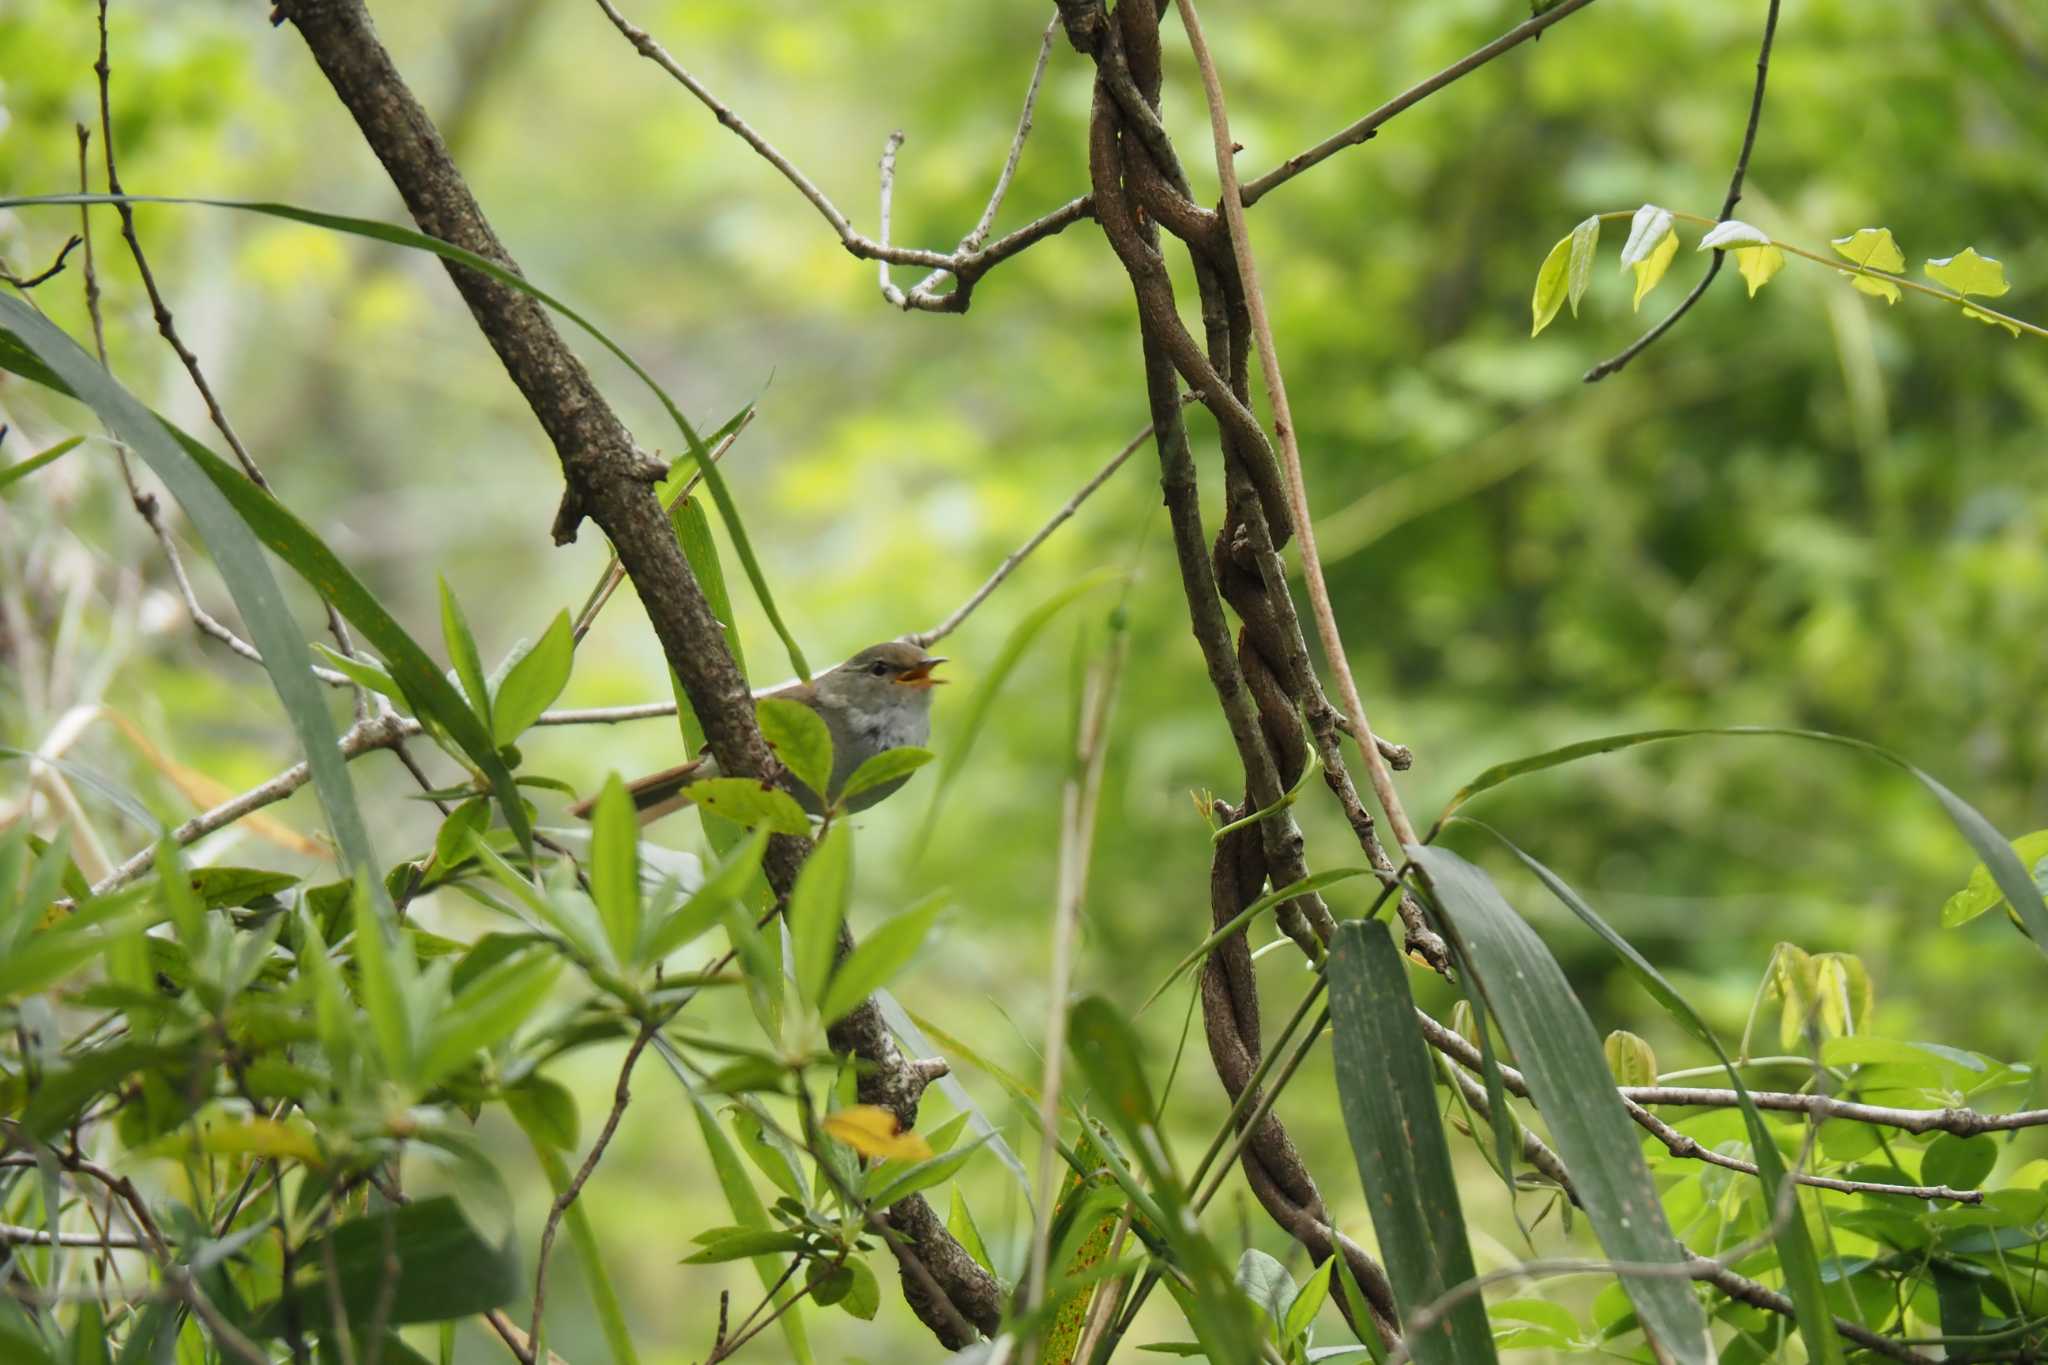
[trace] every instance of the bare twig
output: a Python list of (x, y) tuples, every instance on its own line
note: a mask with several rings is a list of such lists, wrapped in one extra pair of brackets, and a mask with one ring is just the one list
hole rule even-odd
[[(1833, 1119), (1874, 1124), (1916, 1134), (1940, 1131), (1964, 1136), (2048, 1126), (2048, 1108), (1986, 1115), (1970, 1108), (1914, 1109), (1872, 1105), (1818, 1094), (1750, 1090), (1749, 1097), (1758, 1109), (1804, 1114), (1818, 1121)], [(1732, 1088), (1655, 1086), (1639, 1087), (1617, 1087), (1624, 1101), (1636, 1106), (1738, 1108), (1741, 1100)], [(1415, 1017), (1426, 1042), (1471, 1070), (1484, 1066), (1478, 1048), (1419, 1009)], [(1530, 1094), (1525, 1077), (1516, 1068), (1500, 1063), (1499, 1069), (1505, 1089), (1525, 1099)]]
[(1592, 2), (1588, 0), (1564, 0), (1556, 6), (1519, 24), (1496, 39), (1402, 93), (1311, 148), (1292, 157), (1243, 186), (1242, 206), (1250, 207), (1270, 191), (1345, 148), (1368, 141), (1382, 125), (1430, 95), (1460, 79)]
[(53, 1240), (48, 1230), (0, 1222), (0, 1245), (10, 1246), (17, 1245), (134, 1249), (147, 1249), (147, 1244), (138, 1236), (98, 1231), (74, 1233), (59, 1231)]
[[(964, 312), (973, 283), (991, 267), (1088, 215), (1090, 203), (1084, 196), (989, 245), (968, 245), (967, 239), (952, 253), (894, 246), (860, 233), (817, 184), (682, 65), (645, 30), (630, 22), (611, 0), (595, 0), (615, 28), (643, 56), (664, 70), (798, 191), (831, 226), (846, 250), (857, 258), (898, 265), (918, 266), (956, 278), (956, 288), (946, 295), (931, 294), (928, 280), (906, 295), (888, 284), (885, 291), (899, 307), (941, 312)], [(1029, 98), (1013, 151), (985, 217), (991, 221), (1030, 124)], [(969, 238), (988, 229), (980, 222)], [(1036, 75), (1030, 94), (1035, 97)]]
[(82, 244), (83, 238), (79, 235), (73, 234), (60, 250), (50, 266), (35, 275), (25, 278), (0, 270), (0, 279), (17, 289), (25, 292), (36, 287), (61, 273), (71, 252)]
[(1393, 783), (1388, 761), (1374, 738), (1345, 651), (1317, 552), (1299, 449), (1273, 333), (1248, 236), (1235, 168), (1235, 152), (1220, 78), (1192, 0), (1176, 0), (1201, 75), (1209, 107), (1224, 214), (1279, 440), (1291, 514), (1298, 539), (1304, 578), (1326, 663), (1335, 679), (1351, 733), (1365, 759), (1368, 776), (1396, 841), (1403, 846), (1415, 843), (1417, 836)]
[[(1770, 0), (1756, 65), (1756, 76), (1742, 144), (1717, 221), (1728, 220), (1739, 201), (1761, 119), (1770, 58), (1780, 7), (1780, 0)], [(1726, 251), (1715, 247), (1709, 265), (1699, 282), (1664, 319), (1618, 354), (1590, 368), (1583, 377), (1583, 382), (1594, 383), (1620, 370), (1674, 326), (1693, 307), (1711, 285), (1725, 263)]]
[(630, 1100), (630, 1079), (637, 1061), (659, 1030), (659, 1018), (649, 1017), (642, 1025), (625, 1054), (615, 1088), (612, 1106), (598, 1135), (582, 1163), (568, 1184), (553, 1200), (544, 1224), (536, 1256), (535, 1283), (531, 1321), (528, 1333), (530, 1350), (537, 1351), (544, 1346), (543, 1328), (548, 1262), (561, 1220), (578, 1196), (604, 1154), (617, 1129)]
[[(158, 331), (176, 354), (208, 410), (209, 417), (252, 482), (268, 492), (269, 484), (229, 422), (195, 355), (183, 342), (136, 231), (133, 207), (125, 198), (118, 172), (111, 115), (107, 0), (98, 0), (98, 50), (94, 68), (97, 77), (102, 153), (107, 195), (114, 196), (124, 238), (150, 302)], [(174, 540), (163, 521), (159, 499), (138, 489), (123, 447), (122, 466), (133, 503), (163, 547), (179, 592), (196, 627), (244, 658), (261, 665), (261, 653), (201, 607)], [(86, 207), (81, 204), (81, 237), (86, 240), (87, 296), (99, 358), (104, 368), (107, 364)], [(323, 601), (330, 629), (343, 655), (354, 653), (346, 624), (333, 603)], [(312, 673), (328, 685), (354, 687), (353, 681), (341, 673), (315, 666)], [(88, 135), (82, 124), (78, 127), (82, 194), (86, 189), (83, 164)], [(358, 716), (364, 705), (361, 689), (356, 689)]]

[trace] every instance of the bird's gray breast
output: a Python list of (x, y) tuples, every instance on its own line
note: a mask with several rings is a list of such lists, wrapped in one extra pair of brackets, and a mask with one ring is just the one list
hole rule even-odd
[[(888, 707), (875, 714), (859, 715), (849, 709), (840, 711), (836, 717), (844, 727), (843, 741), (836, 745), (831, 785), (836, 792), (866, 760), (888, 749), (925, 744), (931, 731), (928, 706)], [(861, 792), (848, 803), (851, 810), (864, 810), (896, 791), (906, 779), (899, 779)]]

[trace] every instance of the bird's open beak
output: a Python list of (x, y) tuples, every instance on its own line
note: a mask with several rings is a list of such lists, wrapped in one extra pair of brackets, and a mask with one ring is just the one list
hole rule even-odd
[(897, 675), (896, 681), (905, 686), (922, 689), (944, 684), (949, 680), (930, 677), (932, 669), (947, 661), (945, 657), (934, 657), (923, 661)]

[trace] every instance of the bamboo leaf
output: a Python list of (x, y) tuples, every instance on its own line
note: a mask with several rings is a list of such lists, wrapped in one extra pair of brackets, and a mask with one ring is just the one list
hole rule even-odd
[[(1554, 958), (1522, 918), (1507, 903), (1484, 872), (1446, 849), (1410, 844), (1405, 852), (1421, 867), (1450, 932), (1477, 973), (1482, 992), (1523, 1069), (1561, 1157), (1572, 1170), (1581, 1204), (1606, 1253), (1615, 1260), (1684, 1268), (1686, 1253), (1669, 1228), (1636, 1134), (1609, 1076), (1598, 1035)], [(1648, 1331), (1679, 1365), (1708, 1365), (1717, 1358), (1704, 1316), (1683, 1273), (1676, 1276), (1623, 1276), (1622, 1284)]]
[[(1476, 1275), (1447, 1141), (1438, 1111), (1433, 1068), (1415, 1024), (1413, 1002), (1400, 952), (1382, 925), (1354, 920), (1339, 925), (1328, 968), (1334, 1066), (1341, 1109), (1386, 1267), (1403, 1320)], [(1484, 1303), (1476, 1294), (1458, 1303), (1427, 1332), (1409, 1332), (1406, 1340), (1418, 1365), (1482, 1365), (1496, 1359)]]
[(632, 800), (616, 773), (609, 774), (592, 813), (592, 836), (589, 869), (591, 895), (616, 958), (622, 965), (637, 962), (641, 939), (641, 893), (638, 849), (639, 827)]
[(574, 648), (572, 625), (566, 610), (559, 612), (535, 646), (515, 662), (506, 673), (493, 700), (492, 719), (494, 740), (501, 746), (514, 743), (559, 696), (567, 684), (573, 666)]
[(792, 965), (800, 999), (813, 1006), (822, 1004), (839, 946), (841, 925), (850, 899), (852, 876), (852, 830), (836, 824), (817, 844), (799, 872), (786, 913), (792, 941)]
[(444, 575), (439, 580), (440, 613), (444, 644), (473, 709), (488, 727), (491, 722), (491, 700), (475, 639), (464, 614)]
[(2048, 954), (2048, 902), (2007, 839), (1986, 818), (1939, 781), (1895, 753), (1866, 741), (1826, 732), (1784, 727), (1739, 726), (1666, 729), (1624, 733), (1578, 742), (1488, 768), (1452, 796), (1424, 841), (1432, 841), (1447, 819), (1470, 799), (1511, 779), (1588, 757), (1658, 742), (1695, 736), (1784, 737), (1839, 746), (1877, 758), (1910, 774), (1935, 797), (1958, 830), (1983, 862), (1993, 882), (2015, 909), (2026, 932), (2040, 950)]

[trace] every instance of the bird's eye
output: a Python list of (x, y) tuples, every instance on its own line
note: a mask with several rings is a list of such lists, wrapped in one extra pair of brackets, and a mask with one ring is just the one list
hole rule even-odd
[(871, 675), (879, 677), (884, 676), (888, 671), (888, 667), (886, 663), (878, 661), (870, 665), (869, 671)]

